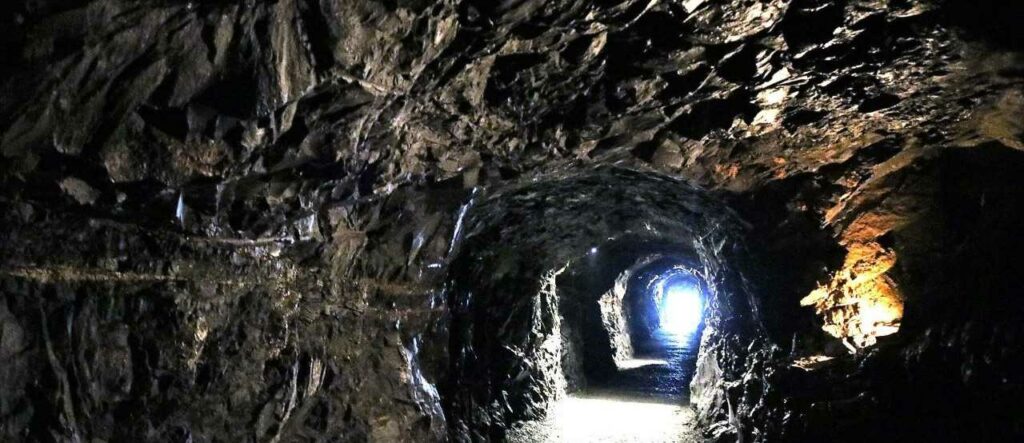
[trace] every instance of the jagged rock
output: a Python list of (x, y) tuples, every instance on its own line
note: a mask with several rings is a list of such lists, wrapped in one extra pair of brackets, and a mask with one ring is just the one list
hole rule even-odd
[[(0, 19), (0, 318), (0, 439), (6, 441), (337, 441), (421, 441), (499, 438), (513, 420), (537, 416), (565, 389), (586, 385), (584, 310), (642, 257), (676, 257), (699, 269), (712, 295), (692, 396), (701, 428), (713, 439), (752, 441), (1020, 440), (1021, 383), (1019, 287), (1024, 150), (1021, 5), (999, 0), (462, 1), (258, 0), (244, 2), (14, 0)], [(601, 275), (575, 268), (593, 247), (612, 252)]]

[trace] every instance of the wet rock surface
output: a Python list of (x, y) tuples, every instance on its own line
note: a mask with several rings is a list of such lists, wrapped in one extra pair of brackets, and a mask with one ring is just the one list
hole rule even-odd
[[(996, 0), (450, 1), (253, 0), (247, 1), (13, 0), (0, 17), (0, 312), (0, 441), (420, 441), (500, 439), (515, 420), (540, 417), (563, 391), (586, 386), (576, 301), (602, 294), (639, 257), (672, 252), (698, 268), (711, 296), (691, 395), (696, 425), (709, 439), (753, 441), (1018, 441), (1024, 434), (1018, 398), (1024, 397), (1020, 287), (1024, 185), (1024, 63), (1020, 4)], [(615, 242), (632, 251), (607, 261), (608, 274), (588, 287), (570, 276), (595, 245), (600, 259)]]
[(689, 397), (689, 386), (692, 379), (699, 345), (699, 334), (688, 336), (679, 336), (663, 331), (658, 331), (654, 337), (639, 345), (634, 358), (625, 362), (612, 377), (594, 383), (588, 388), (588, 392), (608, 395), (646, 399), (653, 399), (675, 404), (687, 404)]

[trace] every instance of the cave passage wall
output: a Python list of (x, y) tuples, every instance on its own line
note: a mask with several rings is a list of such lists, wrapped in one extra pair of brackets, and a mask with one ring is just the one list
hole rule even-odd
[[(572, 293), (583, 288), (570, 277), (592, 247), (616, 241), (639, 256), (672, 252), (692, 260), (712, 292), (691, 399), (706, 437), (719, 441), (1020, 440), (1024, 437), (1020, 282), (1024, 216), (1024, 42), (1019, 27), (1024, 9), (1018, 2), (984, 0), (470, 1), (253, 0), (249, 1), (11, 0), (0, 17), (0, 365), (0, 441), (427, 441), (498, 437), (510, 420), (542, 414), (546, 403), (582, 381), (573, 328)], [(608, 264), (612, 280), (634, 262)]]
[[(446, 408), (459, 435), (477, 435), (481, 438), (501, 438), (505, 429), (516, 420), (542, 417), (549, 402), (565, 394), (567, 377), (579, 385), (578, 372), (615, 371), (614, 352), (599, 306), (601, 296), (614, 288), (616, 277), (646, 255), (665, 250), (688, 258), (700, 266), (715, 295), (727, 281), (728, 258), (739, 252), (742, 227), (733, 212), (698, 188), (656, 173), (603, 167), (591, 172), (566, 171), (482, 198), (468, 213), (466, 236), (458, 258), (451, 264), (454, 273), (450, 353), (453, 357), (450, 377), (451, 385), (441, 393), (452, 403)], [(731, 335), (754, 332), (744, 292), (721, 290), (723, 297), (710, 297), (720, 314), (716, 318)], [(563, 339), (562, 327), (582, 329), (584, 344)], [(573, 352), (570, 360), (584, 359), (582, 366), (564, 364), (565, 354)], [(562, 305), (570, 304), (577, 317), (562, 316)]]

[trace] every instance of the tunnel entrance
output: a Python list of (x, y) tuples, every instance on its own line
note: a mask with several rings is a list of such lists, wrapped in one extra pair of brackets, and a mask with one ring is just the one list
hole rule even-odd
[(585, 322), (584, 347), (587, 392), (604, 395), (633, 397), (672, 404), (688, 404), (688, 387), (694, 371), (703, 323), (705, 286), (694, 270), (673, 256), (644, 257), (621, 274), (613, 287), (602, 295), (589, 311)]
[[(438, 391), (452, 435), (472, 435), (474, 440), (507, 441), (699, 441), (696, 418), (706, 403), (716, 399), (699, 388), (689, 405), (694, 371), (704, 375), (716, 357), (697, 344), (713, 337), (699, 329), (692, 334), (681, 334), (672, 328), (687, 314), (674, 315), (688, 292), (668, 282), (694, 281), (707, 296), (707, 331), (722, 331), (721, 312), (726, 311), (731, 322), (748, 310), (741, 293), (733, 292), (731, 259), (736, 255), (735, 240), (742, 237), (743, 227), (726, 207), (699, 188), (671, 178), (611, 166), (591, 171), (566, 170), (471, 199), (461, 231), (466, 233), (448, 267), (447, 305), (452, 309), (448, 329), (448, 367)], [(746, 326), (730, 322), (725, 328)]]
[[(699, 275), (678, 253), (659, 253), (637, 256), (630, 246), (612, 245), (591, 249), (585, 259), (569, 267), (558, 279), (563, 353), (562, 364), (567, 383), (567, 394), (551, 405), (546, 419), (522, 423), (510, 433), (510, 441), (686, 441), (692, 430), (692, 412), (689, 408), (689, 384), (694, 374), (703, 326), (706, 287)], [(622, 262), (633, 263), (623, 270)]]

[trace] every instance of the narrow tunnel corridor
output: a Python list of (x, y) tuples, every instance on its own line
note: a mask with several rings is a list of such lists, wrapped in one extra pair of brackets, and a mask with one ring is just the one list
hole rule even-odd
[(0, 19), (0, 443), (270, 443), (709, 442), (713, 443), (1024, 442), (1024, 234), (1024, 1), (993, 0), (6, 0)]
[[(731, 268), (721, 254), (741, 253), (741, 227), (729, 210), (701, 190), (667, 178), (616, 168), (601, 168), (592, 172), (566, 172), (480, 199), (467, 214), (465, 243), (459, 246), (459, 257), (451, 265), (457, 270), (451, 305), (465, 307), (454, 312), (451, 349), (458, 350), (451, 386), (440, 390), (442, 398), (460, 399), (451, 405), (451, 421), (466, 417), (466, 433), (480, 432), (481, 438), (558, 441), (562, 438), (597, 438), (614, 441), (647, 428), (666, 435), (696, 435), (698, 427), (690, 403), (690, 383), (696, 371), (702, 341), (715, 342), (719, 337), (702, 338), (709, 325), (737, 328), (722, 321), (726, 312), (734, 312), (732, 322), (742, 321), (748, 308), (741, 289), (732, 289), (730, 273), (742, 271)], [(610, 414), (603, 432), (594, 427), (587, 410)], [(513, 248), (495, 248), (494, 236), (499, 236)], [(614, 203), (625, 199), (635, 202), (629, 209)], [(647, 408), (663, 412), (651, 416), (639, 412)], [(716, 249), (727, 243), (736, 245), (727, 252)], [(487, 414), (460, 412), (465, 408)], [(671, 417), (667, 421), (644, 417)]]
[(689, 402), (689, 386), (696, 364), (703, 318), (703, 298), (699, 285), (688, 272), (666, 265), (674, 261), (647, 259), (644, 266), (619, 278), (627, 277), (626, 293), (618, 303), (609, 302), (616, 289), (612, 289), (601, 298), (602, 332), (588, 334), (593, 338), (605, 336), (620, 346), (602, 349), (618, 354), (604, 356), (614, 360), (614, 368), (588, 377), (583, 388), (568, 393), (550, 404), (545, 419), (515, 424), (508, 435), (511, 442), (684, 442), (699, 441), (699, 434)]

